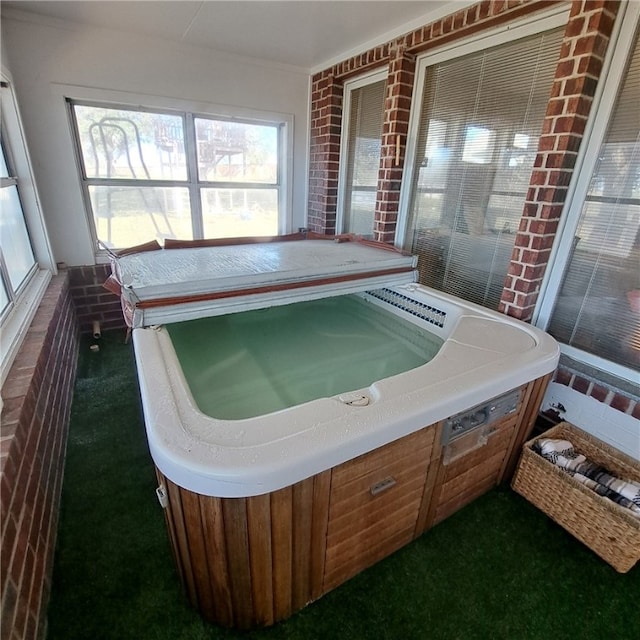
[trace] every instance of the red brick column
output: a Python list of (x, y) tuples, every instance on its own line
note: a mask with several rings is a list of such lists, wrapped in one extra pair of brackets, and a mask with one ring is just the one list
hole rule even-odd
[(312, 107), (311, 118), (308, 220), (307, 225), (313, 231), (332, 235), (336, 229), (336, 219), (342, 111), (343, 89), (342, 85), (330, 71), (324, 71), (313, 76), (311, 93)]
[(603, 0), (582, 0), (573, 2), (555, 75), (524, 210), (501, 300), (499, 310), (514, 317), (527, 321), (531, 319), (544, 273), (548, 263), (581, 142), (619, 4)]
[(393, 243), (397, 224), (400, 190), (404, 165), (412, 93), (415, 71), (415, 57), (407, 52), (403, 46), (398, 46), (392, 49), (387, 82), (384, 110), (380, 167), (378, 176), (374, 231), (374, 239), (383, 242)]

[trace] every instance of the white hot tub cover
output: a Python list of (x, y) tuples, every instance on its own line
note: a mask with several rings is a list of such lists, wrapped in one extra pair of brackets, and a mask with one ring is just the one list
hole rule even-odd
[(316, 298), (362, 291), (383, 286), (406, 284), (417, 280), (416, 257), (385, 244), (366, 240), (350, 235), (324, 236), (307, 232), (266, 238), (242, 238), (202, 241), (165, 241), (164, 249), (154, 242), (111, 256), (112, 274), (104, 285), (120, 297), (127, 325), (134, 328), (179, 321)]

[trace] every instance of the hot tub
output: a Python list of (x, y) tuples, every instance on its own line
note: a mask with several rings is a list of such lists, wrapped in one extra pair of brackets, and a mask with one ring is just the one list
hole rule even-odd
[(443, 342), (432, 361), (401, 374), (376, 381), (366, 388), (347, 389), (340, 395), (324, 397), (283, 410), (241, 419), (220, 419), (203, 414), (194, 400), (166, 327), (134, 330), (133, 335), (150, 450), (157, 467), (176, 484), (199, 494), (222, 497), (244, 497), (267, 493), (290, 485), (455, 414), (553, 371), (556, 365), (559, 350), (553, 338), (531, 326), (414, 284), (403, 287), (389, 288), (358, 295), (412, 323)]
[[(190, 386), (171, 336), (172, 326), (134, 328), (133, 337), (148, 441), (159, 479), (158, 493), (165, 510), (177, 566), (190, 600), (207, 618), (222, 625), (247, 628), (279, 621), (413, 538), (510, 474), (521, 445), (532, 428), (549, 376), (556, 367), (559, 351), (554, 339), (534, 327), (415, 283), (354, 293), (356, 305), (380, 308), (386, 316), (408, 324), (413, 341), (429, 340), (433, 349), (424, 362), (384, 377), (355, 388), (345, 388), (281, 408), (238, 416), (226, 408), (218, 417), (215, 404), (203, 411)], [(452, 429), (489, 415), (497, 407), (503, 412), (485, 430), (448, 444)], [(241, 350), (225, 354), (225, 359), (242, 358)], [(218, 327), (209, 338), (214, 341), (221, 335)], [(317, 327), (327, 326), (320, 316)], [(211, 362), (212, 371), (222, 364)]]

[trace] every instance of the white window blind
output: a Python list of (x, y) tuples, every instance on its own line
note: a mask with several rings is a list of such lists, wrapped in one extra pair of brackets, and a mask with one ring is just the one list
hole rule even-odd
[(385, 89), (386, 81), (383, 80), (352, 90), (349, 113), (345, 185), (343, 205), (343, 231), (369, 237), (373, 235), (375, 212), (376, 191), (380, 158)]
[(561, 45), (562, 29), (555, 29), (426, 67), (406, 234), (406, 247), (419, 256), (420, 279), (425, 284), (494, 309), (498, 306), (520, 220)]
[(640, 369), (640, 71), (640, 47), (636, 36), (636, 42), (598, 157), (580, 215), (572, 252), (557, 298), (548, 331), (563, 343), (636, 370)]

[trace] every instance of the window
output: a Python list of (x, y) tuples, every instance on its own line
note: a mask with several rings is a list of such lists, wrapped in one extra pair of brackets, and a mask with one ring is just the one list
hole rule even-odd
[(54, 264), (40, 212), (40, 206), (34, 186), (28, 154), (23, 142), (24, 138), (17, 106), (11, 86), (4, 78), (0, 86), (0, 112), (1, 116), (0, 141), (0, 369), (2, 382), (4, 381), (50, 279)]
[(187, 239), (277, 235), (282, 225), (284, 203), (282, 181), (283, 169), (281, 142), (284, 123), (221, 118), (189, 113), (123, 108), (70, 101), (79, 154), (85, 198), (90, 212), (96, 239), (109, 248), (120, 248), (166, 238)]
[[(605, 87), (603, 95), (611, 97), (611, 113), (606, 127), (601, 130), (601, 142), (596, 138), (592, 147), (599, 150), (592, 160), (586, 159), (593, 167), (586, 170), (588, 179), (568, 215), (577, 219), (575, 233), (568, 232), (564, 251), (568, 258), (557, 292), (547, 330), (562, 343), (572, 348), (636, 371), (640, 371), (640, 117), (638, 109), (638, 98), (640, 86), (640, 44), (636, 33), (628, 64), (621, 63), (625, 71), (619, 89)], [(594, 126), (594, 139), (598, 134), (598, 127)]]
[(372, 82), (371, 78), (354, 83), (345, 87), (346, 93), (343, 138), (346, 144), (342, 150), (344, 173), (341, 177), (340, 191), (339, 230), (343, 232), (352, 233), (372, 238), (374, 229), (376, 194), (380, 157), (386, 79), (386, 72), (384, 78)]
[(563, 28), (553, 28), (561, 19), (555, 18), (542, 33), (515, 34), (510, 42), (495, 45), (468, 45), (462, 55), (454, 50), (420, 60), (418, 71), (418, 95), (412, 115), (410, 146), (407, 156), (414, 166), (408, 170), (401, 201), (408, 213), (399, 243), (419, 257), (420, 280), (425, 284), (494, 309), (498, 307), (522, 213), (561, 44)]
[(0, 160), (0, 273), (2, 284), (0, 291), (1, 312), (4, 316), (15, 303), (20, 291), (24, 288), (31, 274), (35, 271), (36, 263), (28, 232), (18, 189), (18, 179), (10, 168), (3, 139)]

